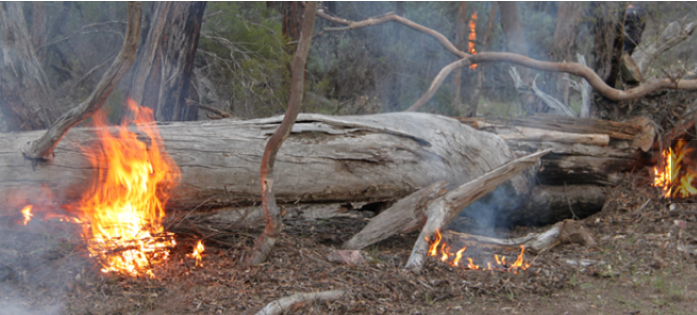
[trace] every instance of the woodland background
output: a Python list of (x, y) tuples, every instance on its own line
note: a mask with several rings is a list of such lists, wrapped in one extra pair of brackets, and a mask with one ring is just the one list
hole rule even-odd
[[(403, 111), (422, 95), (441, 68), (457, 59), (432, 38), (395, 22), (348, 31), (322, 31), (333, 24), (318, 17), (306, 72), (306, 96), (301, 111), (340, 115)], [(235, 117), (246, 119), (280, 114), (284, 112), (288, 97), (291, 59), (295, 47), (292, 21), (298, 9), (285, 2), (206, 2), (190, 81), (192, 85), (185, 97), (193, 102), (216, 108)], [(27, 29), (56, 105), (53, 110), (56, 117), (86, 98), (118, 52), (125, 30), (126, 2), (30, 2), (21, 4)], [(478, 71), (483, 71), (482, 89), (477, 116), (507, 118), (526, 114), (516, 100), (516, 91), (506, 63), (488, 63), (477, 70), (463, 69), (458, 98), (454, 80), (449, 79), (422, 111), (452, 116), (463, 116), (472, 99)], [(392, 12), (442, 33), (457, 45), (458, 2), (323, 2), (327, 12), (355, 21)], [(529, 56), (535, 59), (556, 61), (568, 58), (555, 53), (554, 31), (557, 26), (559, 4), (555, 2), (520, 2), (518, 8)], [(592, 69), (596, 69), (595, 36), (603, 30), (598, 19), (617, 19), (610, 9), (620, 10), (629, 3), (607, 3), (599, 5), (584, 1), (576, 15), (577, 26), (568, 50), (575, 60), (576, 52), (585, 55)], [(646, 29), (642, 37), (642, 43), (651, 43), (669, 23), (676, 21), (690, 22), (696, 18), (695, 2), (643, 2), (639, 5), (646, 11)], [(490, 18), (495, 20), (487, 47), (475, 41), (477, 51), (508, 51), (501, 24), (500, 8), (493, 17), (489, 16), (493, 2), (473, 2), (466, 5), (466, 19), (478, 12), (476, 30), (478, 38), (482, 38)], [(695, 68), (695, 59), (692, 55), (697, 39), (692, 38), (663, 54), (653, 66), (651, 76), (658, 75), (672, 67)], [(112, 122), (118, 122), (121, 116), (121, 107), (129, 93), (134, 71), (133, 66), (110, 97), (105, 107)], [(145, 41), (153, 16), (155, 3), (144, 3), (141, 42)], [(551, 84), (557, 77), (540, 72), (537, 84), (543, 91), (555, 95)], [(201, 110), (187, 119), (206, 119), (220, 116)], [(572, 108), (579, 111), (580, 95), (572, 92), (569, 101)], [(0, 132), (17, 131), (6, 124), (1, 124)], [(0, 100), (9, 96), (0, 92)]]

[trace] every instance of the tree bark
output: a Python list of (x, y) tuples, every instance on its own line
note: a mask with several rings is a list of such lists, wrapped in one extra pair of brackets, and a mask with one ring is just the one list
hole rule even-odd
[(623, 43), (623, 25), (626, 8), (628, 4), (615, 3), (609, 2), (591, 2), (592, 10), (596, 20), (595, 29), (595, 35), (593, 55), (595, 61), (594, 70), (605, 82), (608, 86), (615, 87), (616, 82), (619, 69)]
[[(422, 113), (392, 113), (379, 115), (335, 117), (307, 114), (299, 115), (290, 135), (278, 153), (274, 175), (275, 198), (278, 203), (323, 203), (353, 201), (381, 201), (397, 199), (436, 182), (445, 180), (455, 187), (513, 158), (513, 154), (503, 140), (493, 134), (477, 131), (453, 119)], [(278, 127), (282, 117), (245, 121), (220, 120), (203, 122), (171, 123), (159, 127), (166, 150), (182, 171), (181, 183), (172, 190), (167, 208), (173, 210), (190, 210), (197, 207), (205, 209), (256, 204), (260, 202), (259, 166), (268, 137)], [(58, 205), (79, 198), (96, 174), (80, 149), (96, 140), (89, 128), (72, 128), (54, 150), (55, 156), (52, 162), (40, 162), (34, 169), (32, 161), (26, 160), (19, 151), (26, 142), (37, 138), (43, 131), (9, 134), (0, 134), (0, 199), (7, 205), (22, 206), (39, 196), (42, 184), (51, 190)], [(139, 138), (148, 139), (143, 133)]]
[(56, 105), (46, 76), (37, 57), (36, 49), (32, 44), (32, 39), (27, 28), (21, 2), (1, 2), (0, 8), (0, 108), (6, 120), (9, 131), (24, 131), (49, 128), (56, 116), (54, 109)]
[(156, 121), (175, 121), (196, 120), (198, 116), (198, 108), (187, 105), (186, 100), (191, 82), (195, 55), (205, 6), (205, 2), (157, 2), (154, 6), (155, 10), (145, 44), (139, 50), (134, 78), (131, 85), (131, 97), (139, 104), (153, 109)]
[[(579, 2), (558, 2), (558, 9), (557, 20), (553, 35), (553, 45), (550, 58), (550, 61), (557, 62), (572, 62), (576, 52), (576, 39), (583, 12), (583, 4)], [(564, 104), (568, 104), (568, 86), (562, 79), (562, 74), (548, 74), (547, 79), (548, 84), (545, 90), (553, 97), (559, 100), (563, 100)]]

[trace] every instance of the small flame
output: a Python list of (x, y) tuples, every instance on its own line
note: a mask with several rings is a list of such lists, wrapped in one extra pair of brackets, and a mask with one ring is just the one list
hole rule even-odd
[(687, 198), (697, 195), (697, 189), (692, 185), (697, 176), (696, 172), (687, 167), (683, 168), (683, 161), (685, 156), (694, 150), (691, 148), (686, 148), (687, 141), (679, 140), (676, 144), (674, 148), (670, 147), (663, 151), (659, 163), (654, 168), (654, 186), (658, 187), (662, 189), (666, 198)]
[(21, 211), (21, 212), (23, 215), (24, 219), (23, 224), (26, 226), (33, 216), (34, 216), (31, 211), (32, 211), (33, 205), (26, 205)]
[[(514, 263), (509, 265), (506, 261), (506, 257), (502, 255), (493, 255), (494, 260), (485, 262), (486, 267), (476, 264), (471, 257), (466, 257), (467, 264), (464, 267), (471, 270), (487, 270), (491, 271), (495, 270), (502, 271), (510, 271), (515, 273), (519, 270), (525, 270), (531, 267), (529, 263), (524, 262), (524, 246), (520, 245), (521, 250)], [(451, 266), (456, 267), (460, 267), (460, 262), (467, 248), (466, 245), (453, 254), (450, 245), (443, 241), (443, 236), (437, 228), (436, 230), (435, 237), (429, 248), (429, 256), (435, 257)]]
[(201, 240), (199, 240), (192, 253), (187, 255), (187, 257), (196, 259), (196, 266), (202, 266), (202, 262), (201, 264), (202, 258), (201, 253), (205, 250)]
[[(477, 52), (475, 48), (476, 34), (476, 28), (477, 12), (475, 11), (471, 17), (469, 24), (469, 31), (468, 44), (469, 42), (468, 52), (473, 55), (477, 54)], [(471, 69), (476, 70), (477, 68), (477, 64), (473, 64), (469, 66)]]

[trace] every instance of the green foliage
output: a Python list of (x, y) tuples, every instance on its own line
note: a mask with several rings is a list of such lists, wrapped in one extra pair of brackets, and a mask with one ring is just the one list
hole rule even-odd
[(205, 13), (211, 17), (205, 19), (199, 43), (197, 63), (201, 68), (204, 76), (213, 81), (220, 99), (229, 100), (226, 104), (235, 115), (245, 117), (269, 116), (283, 111), (287, 100), (287, 94), (290, 75), (289, 70), (292, 54), (287, 53), (287, 40), (282, 36), (281, 18), (278, 12), (271, 8), (267, 8), (264, 2), (210, 2)]

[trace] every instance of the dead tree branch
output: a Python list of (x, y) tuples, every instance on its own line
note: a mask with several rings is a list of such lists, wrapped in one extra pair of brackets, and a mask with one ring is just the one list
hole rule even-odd
[(286, 113), (279, 127), (270, 138), (265, 148), (260, 170), (260, 179), (264, 214), (267, 224), (264, 231), (256, 241), (247, 260), (248, 266), (264, 262), (273, 247), (283, 228), (280, 211), (276, 204), (273, 188), (273, 168), (276, 156), (281, 146), (290, 133), (301, 107), (304, 89), (304, 79), (305, 65), (311, 42), (315, 22), (316, 2), (307, 2), (305, 6), (305, 16), (302, 23), (300, 39), (294, 59), (292, 71), (291, 94)]
[(134, 61), (139, 38), (141, 18), (141, 7), (139, 2), (128, 2), (128, 18), (126, 34), (121, 51), (114, 61), (111, 66), (103, 76), (90, 96), (80, 104), (64, 114), (52, 125), (42, 137), (27, 144), (23, 151), (24, 156), (31, 159), (40, 160), (51, 160), (53, 150), (70, 128), (89, 117), (102, 107), (113, 90)]
[(258, 311), (255, 315), (277, 315), (289, 313), (293, 313), (293, 312), (307, 303), (318, 301), (328, 301), (340, 299), (348, 293), (344, 290), (334, 290), (330, 291), (309, 293), (297, 293), (290, 296), (272, 302), (266, 305), (262, 310)]
[(688, 24), (683, 25), (682, 23), (676, 21), (669, 24), (656, 41), (645, 47), (640, 47), (632, 54), (632, 58), (636, 63), (640, 70), (642, 76), (646, 76), (651, 65), (655, 61), (659, 55), (673, 47), (689, 38), (697, 28), (697, 22), (693, 22)]
[(685, 90), (697, 89), (697, 80), (673, 80), (669, 78), (655, 78), (629, 90), (621, 90), (615, 89), (606, 84), (594, 71), (586, 66), (576, 63), (559, 63), (536, 60), (519, 54), (498, 52), (483, 52), (473, 55), (460, 51), (444, 36), (438, 32), (391, 13), (379, 17), (369, 18), (365, 20), (356, 22), (328, 15), (321, 10), (317, 14), (321, 17), (330, 21), (347, 26), (343, 28), (333, 28), (332, 31), (347, 30), (376, 25), (390, 21), (396, 21), (434, 37), (449, 51), (462, 59), (448, 65), (438, 74), (425, 94), (406, 111), (415, 111), (419, 109), (433, 96), (447, 76), (455, 69), (473, 64), (489, 62), (510, 62), (524, 67), (542, 71), (570, 73), (582, 77), (597, 91), (606, 98), (616, 102), (637, 99), (657, 90), (666, 88), (670, 89)]
[(428, 250), (430, 240), (435, 234), (437, 230), (441, 230), (463, 209), (481, 197), (492, 191), (499, 185), (512, 178), (529, 167), (539, 162), (540, 157), (550, 152), (550, 149), (525, 156), (509, 162), (488, 172), (477, 178), (454, 189), (429, 203), (426, 213), (427, 220), (414, 246), (411, 254), (404, 269), (419, 273)]
[(329, 28), (324, 31), (339, 31), (350, 30), (379, 24), (391, 21), (399, 22), (417, 31), (430, 35), (440, 42), (446, 49), (462, 59), (471, 55), (459, 50), (442, 34), (432, 29), (426, 27), (393, 13), (388, 13), (378, 17), (372, 17), (362, 21), (356, 22), (337, 17), (330, 16), (321, 9), (317, 11), (317, 15), (324, 19), (338, 24), (347, 25), (347, 27), (341, 28)]

